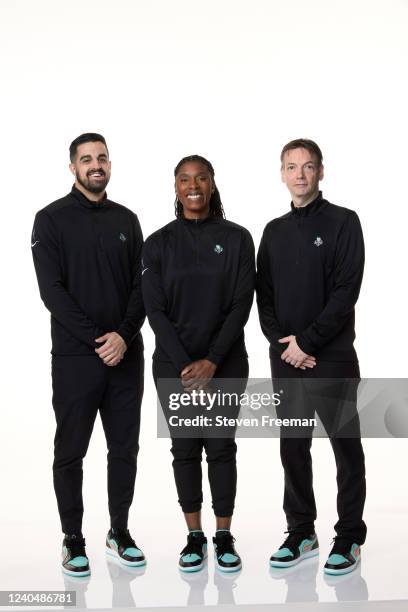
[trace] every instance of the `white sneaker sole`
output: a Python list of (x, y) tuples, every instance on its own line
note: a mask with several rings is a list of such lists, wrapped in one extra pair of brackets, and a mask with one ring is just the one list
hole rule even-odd
[(319, 555), (319, 548), (316, 548), (300, 555), (298, 558), (291, 561), (281, 562), (273, 560), (270, 560), (269, 563), (271, 567), (276, 567), (281, 568), (288, 567), (292, 567), (300, 563), (304, 560)]
[(129, 561), (122, 558), (118, 553), (118, 552), (108, 547), (106, 547), (106, 554), (116, 558), (122, 564), (131, 567), (138, 567), (146, 565), (146, 559), (145, 559), (138, 561)]

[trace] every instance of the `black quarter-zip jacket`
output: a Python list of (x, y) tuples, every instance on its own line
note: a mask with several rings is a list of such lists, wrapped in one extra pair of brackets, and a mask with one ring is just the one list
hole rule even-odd
[(166, 361), (171, 361), (179, 372), (187, 365), (196, 359), (207, 358), (218, 366), (228, 354), (246, 355), (243, 330), (249, 315), (253, 299), (255, 280), (255, 257), (252, 237), (246, 229), (236, 224), (217, 217), (209, 217), (203, 220), (176, 219), (150, 236), (146, 241), (143, 248), (142, 288), (147, 317), (156, 337), (155, 359)]
[(140, 225), (136, 215), (125, 207), (105, 198), (100, 203), (91, 202), (74, 186), (69, 194), (45, 207), (36, 214), (32, 236), (32, 251), (41, 297), (51, 314), (52, 353), (56, 355), (82, 355), (95, 354), (96, 338), (113, 330), (120, 334), (128, 346), (142, 341), (140, 332), (145, 316), (141, 291), (141, 252), (143, 241)]
[(268, 223), (263, 234), (257, 258), (257, 299), (262, 330), (270, 343), (270, 355), (280, 355), (288, 345), (278, 343), (278, 339), (291, 334), (296, 335), (298, 345), (304, 352), (325, 361), (357, 361), (357, 356), (353, 344), (355, 337), (355, 307), (359, 294), (364, 270), (364, 242), (360, 223), (357, 214), (353, 211), (330, 203), (320, 195), (306, 207), (296, 208), (292, 204), (290, 212)]

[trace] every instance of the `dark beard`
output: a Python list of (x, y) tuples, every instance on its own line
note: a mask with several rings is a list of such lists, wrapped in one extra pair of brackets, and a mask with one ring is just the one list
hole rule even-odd
[(76, 177), (79, 184), (83, 187), (88, 191), (94, 194), (100, 194), (104, 192), (109, 181), (109, 178), (106, 177), (106, 172), (104, 178), (105, 180), (97, 185), (91, 183), (92, 178), (87, 176), (85, 180), (82, 180), (78, 173)]

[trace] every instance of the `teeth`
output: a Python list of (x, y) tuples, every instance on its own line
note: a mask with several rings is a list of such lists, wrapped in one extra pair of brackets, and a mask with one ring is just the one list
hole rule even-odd
[(186, 196), (191, 199), (197, 199), (203, 196), (200, 195), (202, 194), (193, 194)]

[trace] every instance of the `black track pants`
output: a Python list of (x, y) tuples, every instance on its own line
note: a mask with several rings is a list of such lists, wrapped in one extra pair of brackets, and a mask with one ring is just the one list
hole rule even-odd
[[(332, 437), (329, 433), (334, 423), (330, 410), (316, 408), (328, 434), (335, 457), (337, 472), (337, 501), (338, 521), (334, 527), (338, 536), (347, 538), (359, 544), (364, 543), (366, 536), (366, 526), (362, 518), (366, 494), (365, 467), (364, 455), (360, 437), (358, 416), (355, 411), (355, 418), (350, 421), (351, 437)], [(280, 450), (285, 479), (284, 500), (283, 505), (287, 520), (288, 530), (312, 534), (316, 517), (316, 507), (313, 489), (313, 482), (311, 450), (312, 438), (313, 437), (280, 437)], [(329, 379), (360, 379), (358, 363), (345, 363), (318, 362), (313, 370), (298, 370), (278, 358), (271, 360), (272, 379), (285, 379), (293, 378), (304, 379)], [(345, 382), (347, 388), (348, 408), (355, 409), (358, 380)]]
[[(203, 499), (202, 484), (202, 450), (205, 449), (208, 467), (208, 475), (212, 498), (212, 505), (215, 515), (221, 517), (232, 516), (235, 502), (237, 480), (236, 457), (237, 446), (233, 437), (219, 438), (215, 437), (195, 438), (187, 438), (172, 438), (173, 469), (179, 502), (184, 513), (188, 513), (200, 511)], [(217, 379), (240, 379), (233, 382), (234, 392), (239, 394), (245, 391), (248, 374), (248, 359), (244, 356), (228, 357), (217, 370), (211, 386), (216, 387)], [(157, 387), (157, 380), (161, 378), (179, 379), (179, 375), (172, 363), (153, 360), (153, 376)], [(160, 397), (162, 407), (169, 398)], [(235, 417), (239, 414), (238, 407)]]
[(82, 488), (82, 463), (87, 451), (96, 416), (99, 409), (106, 438), (108, 450), (108, 488), (109, 510), (112, 527), (123, 528), (127, 526), (128, 513), (133, 497), (136, 471), (140, 422), (140, 408), (143, 394), (144, 366), (143, 350), (137, 347), (127, 354), (117, 366), (107, 367), (98, 356), (52, 356), (53, 405), (57, 425), (54, 446), (54, 461), (53, 466), (54, 484), (63, 533), (81, 533), (83, 511)]

